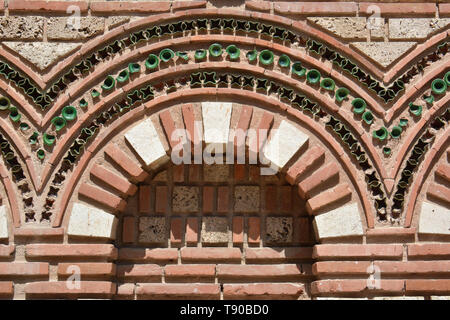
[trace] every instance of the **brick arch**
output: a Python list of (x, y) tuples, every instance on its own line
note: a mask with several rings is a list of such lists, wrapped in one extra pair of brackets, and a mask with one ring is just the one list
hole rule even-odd
[[(286, 174), (287, 182), (297, 186), (300, 196), (305, 200), (307, 210), (314, 218), (318, 239), (325, 241), (363, 236), (366, 223), (362, 221), (358, 201), (359, 192), (351, 191), (353, 179), (343, 182), (339, 175), (346, 174), (334, 160), (324, 157), (325, 150), (320, 146), (313, 146), (307, 141), (311, 138), (289, 120), (284, 119), (278, 120), (276, 131), (272, 127), (274, 115), (266, 111), (260, 111), (260, 122), (251, 122), (253, 111), (259, 108), (246, 107), (241, 109), (239, 118), (234, 119), (236, 127), (272, 130), (268, 141), (260, 151), (250, 144), (248, 150), (257, 154), (261, 151), (279, 173)], [(153, 172), (169, 161), (170, 150), (179, 142), (169, 139), (176, 127), (186, 128), (191, 133), (195, 116), (192, 108), (186, 105), (182, 109), (182, 119), (175, 123), (169, 109), (160, 112), (158, 117), (149, 118), (127, 130), (124, 134), (127, 144), (108, 143), (104, 150), (106, 161), (120, 169), (121, 175), (100, 164), (94, 164), (90, 169), (90, 182), (81, 182), (77, 193), (103, 209), (96, 209), (77, 203), (66, 223), (69, 225), (68, 231), (69, 235), (86, 236), (90, 235), (101, 238), (114, 238), (116, 218), (107, 212), (119, 213), (125, 210), (127, 198), (136, 192), (136, 184), (149, 177), (146, 171)], [(203, 140), (206, 146), (225, 143), (207, 130), (209, 126), (218, 127), (223, 132), (229, 132), (231, 119), (232, 103), (203, 103), (201, 108), (204, 130)], [(96, 216), (103, 221), (107, 227), (96, 230), (90, 226), (88, 218)], [(135, 156), (136, 160), (124, 153), (124, 149), (129, 148)], [(276, 150), (282, 150), (280, 154), (273, 153), (276, 141), (282, 145)], [(219, 118), (215, 117), (216, 112), (223, 112)], [(342, 181), (337, 184), (331, 181)], [(64, 198), (69, 199), (66, 192)], [(153, 148), (146, 148), (150, 144)], [(141, 165), (147, 169), (142, 170)], [(65, 210), (63, 204), (61, 210)]]

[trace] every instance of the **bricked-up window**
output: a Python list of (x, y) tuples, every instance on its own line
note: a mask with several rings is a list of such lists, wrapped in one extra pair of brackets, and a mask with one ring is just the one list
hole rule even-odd
[(155, 176), (153, 180), (140, 185), (137, 194), (130, 199), (122, 221), (125, 225), (119, 229), (123, 233), (118, 245), (146, 247), (219, 246), (227, 247), (238, 246), (263, 247), (270, 246), (281, 247), (312, 245), (314, 241), (311, 221), (305, 209), (305, 202), (298, 196), (296, 187), (289, 185), (281, 176), (261, 176), (259, 167), (254, 165), (192, 165), (170, 166)]

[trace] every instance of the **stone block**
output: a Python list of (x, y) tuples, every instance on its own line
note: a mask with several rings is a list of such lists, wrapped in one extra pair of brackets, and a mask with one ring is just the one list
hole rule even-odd
[(278, 128), (272, 136), (267, 144), (265, 145), (263, 153), (266, 159), (270, 160), (272, 166), (274, 166), (280, 171), (294, 155), (308, 140), (308, 136), (299, 130), (292, 124), (283, 119)]
[(228, 219), (224, 217), (202, 217), (202, 225), (201, 238), (203, 243), (228, 243)]
[(293, 230), (293, 217), (266, 217), (266, 241), (269, 243), (287, 243), (292, 242)]
[(432, 33), (447, 26), (450, 22), (450, 18), (441, 19), (427, 18), (400, 18), (396, 19), (389, 19), (389, 39), (423, 39), (428, 37)]
[(152, 169), (156, 169), (157, 167), (170, 159), (167, 154), (164, 146), (151, 119), (147, 119), (138, 125), (134, 127), (125, 134), (125, 138), (141, 159), (144, 164)]
[(359, 236), (363, 236), (363, 227), (357, 203), (353, 203), (330, 211), (315, 217), (314, 222), (319, 239), (336, 238), (340, 237)]
[(115, 216), (95, 207), (85, 205), (81, 203), (74, 203), (70, 217), (67, 234), (71, 236), (79, 236), (99, 238), (105, 238), (114, 239), (116, 233), (117, 219)]
[(80, 40), (90, 38), (103, 33), (105, 24), (104, 18), (98, 17), (80, 17), (80, 26), (72, 26), (73, 20), (68, 17), (50, 17), (47, 22), (47, 36), (49, 40)]
[(44, 20), (45, 18), (41, 17), (31, 16), (21, 17), (23, 16), (11, 16), (7, 17), (0, 17), (0, 39), (7, 40), (43, 40)]
[(165, 217), (141, 217), (139, 220), (139, 243), (165, 243), (168, 239), (167, 232), (166, 219)]
[(260, 186), (235, 186), (234, 199), (235, 200), (234, 207), (234, 212), (259, 212), (260, 208)]
[(207, 145), (211, 145), (215, 147), (222, 147), (225, 152), (225, 146), (228, 142), (230, 122), (231, 118), (232, 110), (232, 103), (214, 102), (203, 102), (202, 105), (202, 111), (204, 131), (204, 140)]
[(203, 167), (204, 181), (209, 182), (224, 182), (228, 181), (229, 175), (229, 166), (227, 165), (221, 165), (215, 164), (213, 165), (204, 165)]
[(0, 239), (7, 239), (9, 235), (8, 229), (8, 225), (7, 214), (6, 206), (2, 205), (1, 207), (0, 205)]
[(198, 212), (199, 208), (199, 187), (189, 186), (176, 186), (173, 188), (172, 201), (172, 208), (174, 212)]
[(450, 209), (449, 209), (437, 204), (428, 202), (423, 202), (420, 214), (419, 223), (419, 234), (431, 234), (450, 235)]
[(368, 34), (368, 30), (366, 26), (367, 22), (365, 17), (309, 17), (308, 21), (319, 26), (324, 29), (342, 38), (347, 39), (366, 39)]

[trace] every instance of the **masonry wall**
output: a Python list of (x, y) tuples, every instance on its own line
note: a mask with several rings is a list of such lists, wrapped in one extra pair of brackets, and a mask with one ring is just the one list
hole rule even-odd
[[(449, 146), (450, 94), (450, 3), (446, 1), (362, 1), (358, 2), (230, 1), (33, 1), (7, 0), (0, 2), (0, 174), (0, 299), (64, 298), (123, 299), (448, 299), (450, 295), (450, 152)], [(174, 163), (174, 154), (182, 143), (188, 164)], [(215, 155), (216, 164), (206, 163), (203, 154)], [(238, 150), (245, 154), (242, 163), (237, 161)], [(236, 131), (245, 132), (241, 140), (233, 135)], [(226, 162), (231, 149), (235, 154)]]

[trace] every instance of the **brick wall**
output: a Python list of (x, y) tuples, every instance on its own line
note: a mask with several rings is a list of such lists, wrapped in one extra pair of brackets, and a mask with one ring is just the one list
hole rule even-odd
[[(450, 7), (447, 1), (331, 1), (327, 2), (247, 1), (221, 3), (214, 1), (32, 1), (10, 0), (0, 2), (0, 150), (0, 299), (66, 298), (147, 299), (448, 299), (450, 295), (450, 177), (448, 133), (450, 88)], [(237, 152), (240, 140), (231, 133), (243, 129), (244, 164), (174, 164), (171, 157), (181, 142), (177, 129), (189, 133), (186, 150), (219, 154), (219, 147), (231, 146)], [(260, 174), (270, 168), (272, 175)]]

